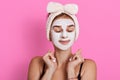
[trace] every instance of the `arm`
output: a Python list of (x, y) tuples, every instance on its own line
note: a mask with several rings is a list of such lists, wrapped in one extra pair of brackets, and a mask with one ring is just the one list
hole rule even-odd
[(96, 65), (94, 61), (92, 60), (85, 60), (85, 61), (82, 68), (81, 75), (81, 80), (98, 80), (96, 79), (97, 77), (96, 76), (97, 72)]
[[(41, 57), (36, 57), (32, 59), (29, 66), (28, 75), (28, 80), (51, 80), (53, 74), (55, 70), (57, 65), (56, 62), (56, 61), (52, 53), (52, 52), (49, 51), (45, 56)], [(43, 75), (41, 79), (40, 78), (42, 74), (43, 70), (43, 66), (45, 62), (47, 66), (47, 68), (44, 75)]]
[(52, 76), (54, 72), (52, 70), (48, 69), (47, 69), (44, 75), (41, 80), (51, 80), (52, 78)]
[(28, 74), (28, 80), (39, 80), (40, 77), (42, 73), (43, 66), (43, 62), (42, 57), (36, 57), (32, 59), (29, 65)]
[(56, 59), (54, 56), (53, 52), (49, 51), (48, 52), (47, 54), (43, 56), (43, 60), (44, 60), (47, 66), (47, 68), (44, 75), (41, 80), (52, 80), (52, 74), (53, 76), (55, 69), (56, 71), (57, 66)]
[(76, 55), (72, 55), (74, 56), (70, 58), (68, 63), (67, 72), (68, 76), (68, 80), (78, 80), (77, 76), (78, 78), (78, 74), (76, 74), (76, 70), (75, 69), (78, 64), (81, 65), (82, 62), (84, 62), (84, 59), (81, 55), (81, 49), (80, 49), (74, 54)]

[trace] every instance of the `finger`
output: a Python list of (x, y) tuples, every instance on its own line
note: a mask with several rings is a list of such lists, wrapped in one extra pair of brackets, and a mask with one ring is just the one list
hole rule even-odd
[(53, 60), (55, 58), (54, 53), (53, 51), (50, 51), (49, 54)]
[(53, 59), (54, 57), (53, 58), (52, 54), (53, 56), (52, 51), (48, 50), (44, 57), (46, 59)]
[(76, 55), (80, 55), (82, 53), (82, 49), (78, 49), (76, 53)]
[(51, 60), (54, 62), (56, 62), (56, 59)]
[(84, 62), (84, 57), (80, 56), (79, 55), (79, 59), (78, 57), (79, 62)]
[(45, 53), (44, 58), (48, 57), (49, 53), (50, 55), (50, 50), (48, 50), (46, 54)]
[(52, 51), (50, 50), (48, 50), (47, 54), (51, 54)]
[(70, 60), (68, 61), (72, 61), (72, 57), (68, 59)]
[(84, 58), (82, 54), (82, 49), (81, 52), (79, 56), (82, 61), (84, 62)]
[(84, 60), (84, 58), (80, 55), (74, 55), (73, 57), (73, 61), (79, 62), (83, 62)]
[(72, 62), (76, 63), (74, 64), (77, 64), (82, 63), (84, 59), (80, 58), (78, 58)]
[(54, 55), (54, 52), (51, 51), (49, 54), (50, 60), (53, 60), (51, 61), (56, 62), (56, 59)]
[(78, 55), (76, 54), (73, 55), (73, 56), (69, 58), (69, 61), (73, 61), (73, 60), (77, 59)]
[(78, 55), (74, 55), (72, 59), (72, 60), (76, 60), (80, 57)]
[(83, 58), (82, 53), (82, 49), (79, 49), (76, 53), (75, 55), (77, 55), (81, 58)]
[(47, 53), (49, 54), (51, 51), (52, 50), (48, 50)]
[(84, 58), (82, 56), (82, 62), (84, 62)]

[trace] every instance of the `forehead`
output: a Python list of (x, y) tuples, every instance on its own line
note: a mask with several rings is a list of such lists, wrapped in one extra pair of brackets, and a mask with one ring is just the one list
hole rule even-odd
[(74, 25), (74, 24), (73, 20), (69, 19), (61, 19), (63, 18), (59, 19), (54, 20), (54, 21), (52, 25), (52, 26), (57, 25)]
[(58, 15), (52, 20), (51, 26), (55, 20), (62, 19), (71, 19), (74, 23), (74, 19), (73, 21), (72, 17), (65, 13), (62, 13)]
[(63, 13), (62, 13), (58, 15), (53, 19), (53, 21), (57, 19), (63, 18), (68, 19), (72, 19), (73, 21), (72, 17), (67, 14)]

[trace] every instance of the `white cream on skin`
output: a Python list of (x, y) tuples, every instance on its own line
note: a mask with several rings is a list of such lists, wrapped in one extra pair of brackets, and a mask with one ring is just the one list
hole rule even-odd
[[(51, 39), (53, 44), (58, 48), (62, 50), (66, 50), (71, 47), (74, 42), (75, 38), (75, 28), (74, 31), (70, 32), (67, 31), (67, 27), (70, 25), (75, 25), (73, 21), (74, 20), (68, 19), (58, 19), (54, 21), (52, 25), (51, 32)], [(59, 32), (55, 32), (53, 28), (55, 27), (53, 26), (60, 26), (62, 29), (63, 30)]]

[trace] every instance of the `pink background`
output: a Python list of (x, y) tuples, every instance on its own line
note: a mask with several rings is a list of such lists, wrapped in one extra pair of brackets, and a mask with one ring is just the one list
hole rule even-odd
[(74, 53), (77, 49), (82, 48), (83, 52), (83, 57), (88, 58), (94, 59), (97, 65), (97, 80), (120, 80), (120, 75), (119, 77), (120, 71), (120, 19), (120, 1), (118, 0), (1, 0), (0, 3), (0, 80), (27, 80), (27, 76), (28, 66), (30, 61), (33, 57), (38, 55), (42, 55), (46, 53), (48, 49), (52, 49), (53, 51), (53, 48), (51, 44), (46, 38), (45, 28), (46, 16), (46, 6), (49, 1), (56, 1), (64, 3), (71, 3), (71, 2), (75, 3), (79, 5), (79, 10), (78, 17), (80, 25), (80, 34), (79, 38), (75, 43), (73, 47), (73, 51)]

